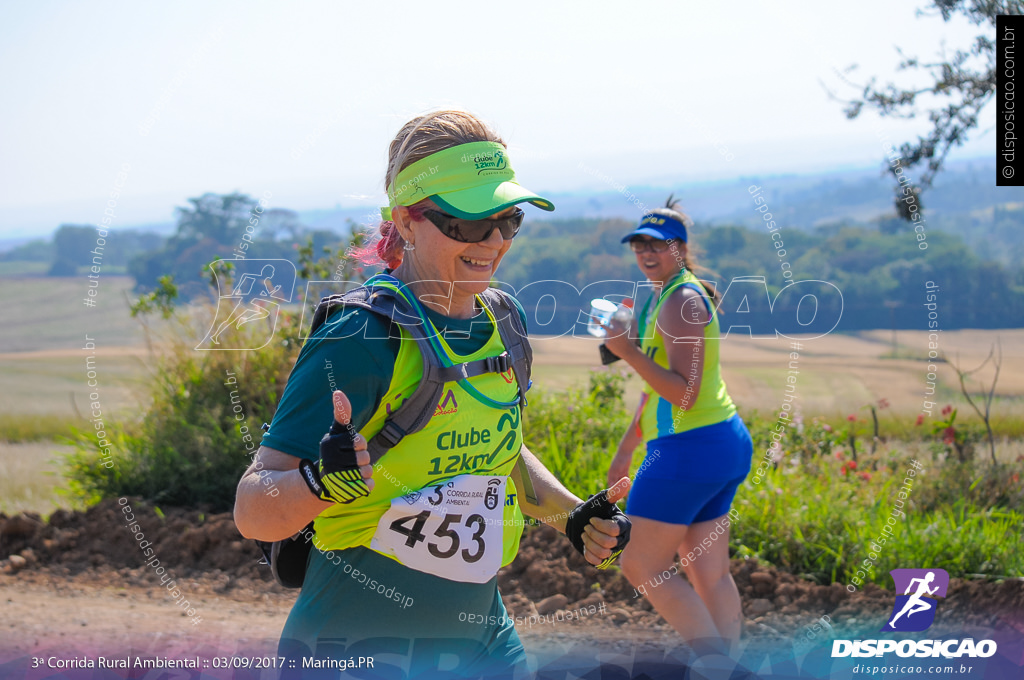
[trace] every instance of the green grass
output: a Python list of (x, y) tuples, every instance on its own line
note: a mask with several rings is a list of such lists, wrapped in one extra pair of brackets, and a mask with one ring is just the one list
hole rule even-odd
[(86, 421), (76, 421), (62, 415), (54, 414), (30, 414), (22, 415), (0, 414), (0, 441), (11, 443), (46, 441), (52, 441), (62, 437), (71, 437), (75, 428), (81, 429), (86, 425)]
[[(586, 391), (590, 375), (596, 370), (600, 370), (596, 366), (576, 365), (562, 365), (540, 364), (535, 363), (532, 370), (532, 378), (535, 387), (531, 390), (530, 397), (534, 397), (534, 389), (536, 393), (555, 394), (562, 394), (573, 390), (580, 391)], [(628, 408), (632, 409), (638, 404), (643, 386), (643, 382), (634, 371), (627, 372), (623, 388), (623, 399)]]
[[(875, 456), (868, 455), (870, 424), (865, 422), (853, 424), (859, 439), (857, 469), (849, 470), (848, 421), (812, 419), (798, 433), (794, 427), (783, 441), (784, 459), (759, 478), (753, 472), (739, 489), (734, 504), (740, 519), (732, 524), (730, 545), (736, 556), (751, 557), (820, 583), (874, 583), (889, 588), (891, 569), (919, 565), (946, 569), (952, 576), (983, 575), (1024, 577), (1024, 513), (1024, 493), (1012, 475), (1024, 476), (1024, 464), (1006, 457), (999, 467), (990, 467), (982, 450), (973, 463), (959, 464), (935, 453), (943, 447), (926, 427), (910, 427), (916, 441), (881, 441)], [(591, 392), (577, 389), (535, 400), (526, 411), (525, 440), (542, 461), (571, 490), (582, 498), (606, 486), (607, 470), (618, 440), (629, 419), (621, 401), (597, 405), (591, 384)], [(754, 470), (768, 446), (771, 423), (752, 414), (745, 418), (755, 443)], [(917, 458), (926, 470), (915, 479), (901, 515), (893, 510), (911, 459)], [(636, 455), (632, 472), (641, 464), (643, 455)], [(886, 434), (886, 420), (883, 415), (880, 430)], [(872, 544), (881, 537), (886, 540), (875, 549)], [(891, 526), (891, 537), (882, 529)]]
[[(888, 588), (890, 569), (919, 565), (945, 569), (954, 577), (980, 573), (1016, 577), (1024, 575), (1024, 550), (1019, 539), (1024, 527), (1024, 514), (1007, 508), (990, 508), (960, 499), (953, 504), (929, 510), (922, 509), (916, 499), (924, 486), (944, 483), (940, 469), (917, 477), (902, 510), (895, 507), (908, 463), (903, 458), (893, 458), (894, 470), (884, 467), (865, 480), (854, 474), (842, 475), (839, 461), (826, 459), (814, 466), (791, 466), (785, 470), (772, 471), (756, 485), (751, 478), (740, 487), (734, 505), (741, 518), (732, 525), (731, 545), (740, 556), (754, 556), (763, 561), (825, 584), (835, 582), (849, 583), (862, 568), (866, 573), (859, 578)], [(890, 536), (883, 530), (890, 518), (894, 518)]]
[(9, 515), (20, 512), (34, 512), (46, 516), (59, 507), (76, 508), (76, 504), (58, 491), (65, 483), (62, 458), (70, 451), (70, 447), (47, 442), (13, 443), (0, 442), (0, 511)]
[(606, 487), (607, 463), (614, 454), (620, 437), (630, 421), (630, 416), (622, 404), (627, 379), (621, 372), (604, 369), (589, 372), (589, 383), (586, 388), (574, 387), (562, 392), (531, 390), (529, 405), (524, 411), (523, 439), (530, 448), (541, 457), (548, 469), (576, 494), (585, 497)]

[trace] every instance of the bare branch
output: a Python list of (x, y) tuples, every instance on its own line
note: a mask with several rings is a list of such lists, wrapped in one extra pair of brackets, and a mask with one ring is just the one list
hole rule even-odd
[[(885, 117), (911, 119), (926, 113), (932, 125), (931, 131), (912, 142), (903, 143), (900, 148), (906, 168), (925, 163), (927, 168), (920, 176), (919, 186), (927, 190), (944, 165), (950, 151), (963, 144), (977, 127), (981, 111), (993, 101), (995, 90), (995, 41), (988, 36), (994, 31), (997, 14), (1024, 15), (1024, 2), (1020, 0), (932, 0), (930, 7), (917, 10), (918, 17), (940, 17), (947, 22), (957, 15), (965, 17), (973, 24), (984, 28), (965, 49), (947, 50), (943, 44), (939, 47), (936, 61), (921, 61), (917, 56), (909, 56), (897, 45), (896, 51), (900, 58), (896, 71), (928, 74), (931, 85), (905, 88), (891, 82), (879, 87), (874, 78), (861, 87), (840, 74), (840, 79), (847, 85), (860, 90), (860, 95), (851, 100), (833, 97), (844, 103), (843, 112), (848, 119), (855, 119), (868, 108)], [(948, 98), (948, 104), (935, 106), (921, 100), (922, 95)], [(911, 214), (899, 210), (900, 217), (911, 220)]]
[[(974, 369), (966, 372), (961, 368), (958, 354), (955, 362), (951, 362), (948, 358), (944, 357), (957, 373), (962, 393), (969, 404), (983, 422), (985, 426), (989, 443), (990, 453), (993, 465), (997, 463), (994, 446), (994, 434), (990, 423), (991, 407), (1002, 363), (1001, 344), (998, 339), (996, 345), (990, 347), (990, 352), (983, 362)], [(984, 393), (985, 403), (985, 409), (983, 413), (972, 398), (966, 384), (966, 378), (982, 369), (991, 360), (996, 368), (991, 387), (986, 395)], [(998, 347), (998, 358), (996, 358), (996, 347)]]

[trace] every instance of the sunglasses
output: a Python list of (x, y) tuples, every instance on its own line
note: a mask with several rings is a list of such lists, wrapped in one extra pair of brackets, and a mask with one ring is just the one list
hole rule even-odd
[(648, 240), (636, 238), (629, 241), (630, 247), (634, 253), (641, 253), (649, 250), (655, 253), (660, 253), (666, 251), (670, 246), (669, 241), (663, 240)]
[(423, 214), (431, 222), (446, 236), (457, 241), (469, 243), (475, 243), (487, 240), (495, 229), (499, 230), (504, 240), (510, 240), (515, 237), (522, 224), (525, 214), (521, 209), (517, 208), (513, 214), (505, 218), (472, 220), (460, 218), (435, 210), (426, 210)]

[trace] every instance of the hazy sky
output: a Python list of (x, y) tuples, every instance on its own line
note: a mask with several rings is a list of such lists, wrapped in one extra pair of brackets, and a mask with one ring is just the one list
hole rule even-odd
[[(965, 46), (978, 29), (966, 23), (914, 16), (923, 3), (874, 0), (852, 3), (564, 2), (466, 3), (206, 2), (171, 3), (39, 2), (0, 5), (0, 236), (52, 231), (60, 222), (98, 223), (120, 167), (130, 166), (116, 209), (118, 226), (172, 219), (173, 207), (205, 191), (270, 194), (272, 206), (300, 209), (380, 202), (387, 145), (401, 124), (417, 113), (447, 105), (469, 109), (493, 125), (510, 144), (510, 156), (522, 183), (539, 192), (608, 188), (596, 171), (627, 185), (868, 166), (881, 162), (873, 114), (850, 123), (824, 88), (853, 96), (834, 69), (860, 64), (852, 79), (893, 78), (899, 45), (908, 53), (932, 58), (944, 40), (951, 47)], [(994, 156), (994, 113), (989, 109), (979, 132), (957, 157)], [(926, 121), (882, 121), (893, 141), (910, 138)]]

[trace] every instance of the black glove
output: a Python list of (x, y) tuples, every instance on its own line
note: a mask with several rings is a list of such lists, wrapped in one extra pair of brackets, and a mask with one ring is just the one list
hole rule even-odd
[(356, 459), (354, 432), (350, 425), (344, 425), (335, 421), (329, 431), (320, 442), (320, 461), (316, 464), (304, 459), (300, 465), (300, 472), (313, 493), (323, 500), (344, 504), (350, 503), (357, 498), (369, 495), (370, 491), (360, 472)]
[(592, 517), (596, 517), (613, 520), (619, 525), (620, 531), (611, 555), (597, 567), (603, 569), (611, 566), (627, 545), (630, 537), (631, 523), (624, 513), (614, 504), (609, 502), (606, 489), (590, 497), (587, 501), (576, 506), (569, 514), (566, 525), (565, 532), (571, 543), (582, 556), (586, 553), (583, 538), (584, 527), (589, 524)]

